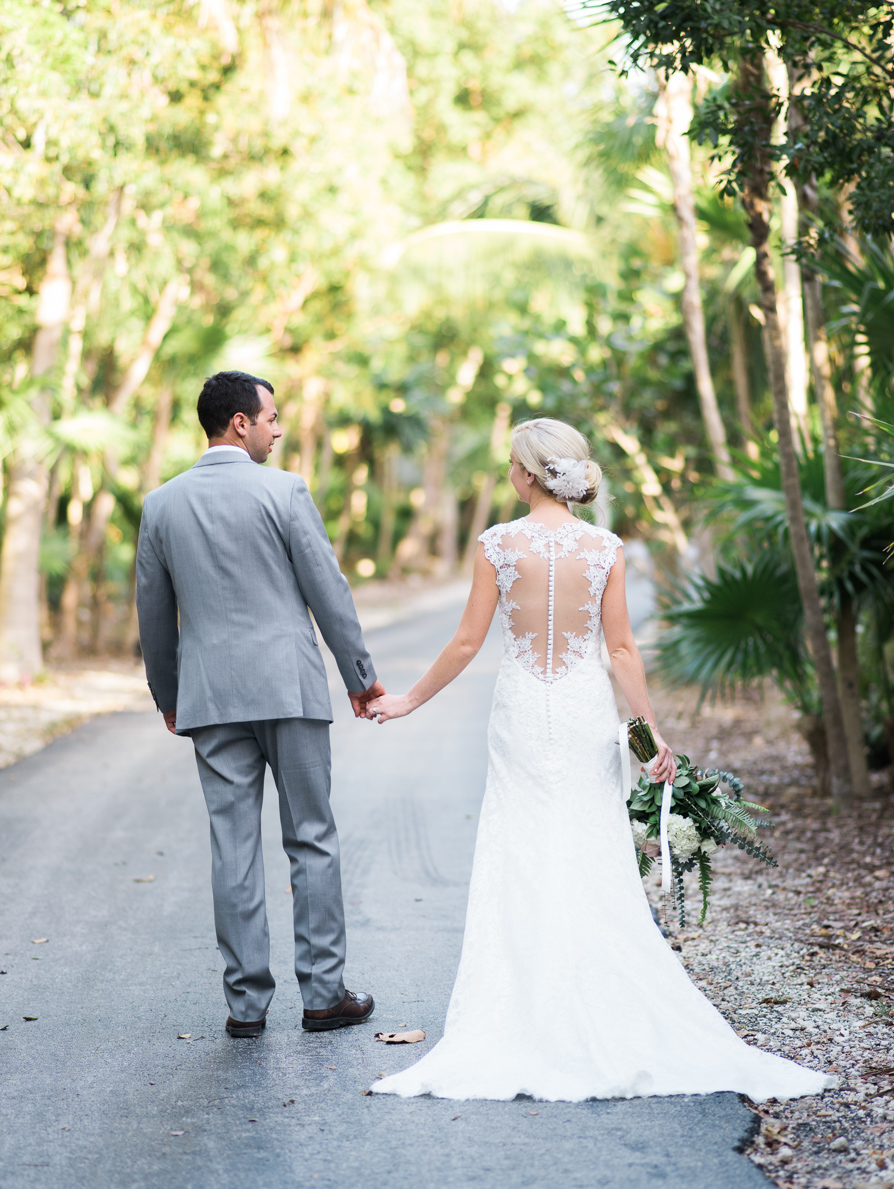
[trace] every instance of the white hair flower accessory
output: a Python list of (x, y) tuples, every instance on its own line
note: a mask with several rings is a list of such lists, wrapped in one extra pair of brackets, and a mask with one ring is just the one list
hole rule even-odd
[(548, 476), (545, 480), (545, 485), (560, 501), (577, 501), (587, 494), (589, 487), (587, 476), (587, 460), (554, 457), (549, 459), (545, 466)]

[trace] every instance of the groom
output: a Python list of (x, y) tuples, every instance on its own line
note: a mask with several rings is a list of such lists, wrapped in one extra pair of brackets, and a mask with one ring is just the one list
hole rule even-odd
[(366, 702), (384, 692), (364, 644), (351, 595), (304, 481), (298, 475), (262, 466), (281, 433), (270, 383), (239, 372), (221, 372), (207, 379), (198, 400), (198, 418), (208, 438), (208, 448), (191, 469), (145, 497), (137, 558), (137, 609), (149, 687), (170, 732), (191, 736), (211, 824), (212, 886), (218, 944), (225, 961), (224, 988), (230, 1014), (225, 1026), (232, 1037), (259, 1036), (276, 985), (270, 971), (261, 835), (261, 811), (266, 765), (272, 769), (278, 793), (284, 848), (290, 860), (295, 942), (295, 969), (304, 1004), (303, 1028), (318, 1031), (361, 1023), (373, 1014), (373, 997), (344, 990), (345, 935), (338, 838), (329, 803), (331, 710), (327, 679), (309, 610), (334, 656), (357, 717), (366, 717)]

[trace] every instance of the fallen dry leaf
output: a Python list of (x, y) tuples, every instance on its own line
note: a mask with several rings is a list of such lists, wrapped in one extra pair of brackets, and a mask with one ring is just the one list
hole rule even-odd
[(375, 1040), (382, 1041), (387, 1044), (410, 1044), (419, 1042), (424, 1040), (426, 1035), (424, 1031), (420, 1030), (412, 1030), (414, 1031), (389, 1033), (375, 1033)]
[(178, 1034), (177, 1039), (188, 1040), (190, 1039), (192, 1034), (188, 1033), (184, 1034)]
[(144, 877), (135, 877), (132, 882), (149, 883), (154, 882), (156, 878), (154, 874)]
[(38, 1020), (38, 1017), (28, 1016), (22, 1016), (23, 1020), (28, 1021), (34, 1021)]
[(369, 1089), (366, 1089), (362, 1091), (363, 1096), (371, 1096), (373, 1092)]
[(255, 1122), (259, 1121), (258, 1118), (253, 1117), (246, 1120), (250, 1122)]
[(171, 1136), (182, 1136), (186, 1133), (182, 1130), (172, 1130), (170, 1133)]
[(8, 1029), (8, 1025), (2, 1025), (4, 1026), (0, 1026), (0, 1031), (4, 1031)]
[(43, 938), (33, 939), (32, 942), (34, 944), (40, 944), (47, 943), (49, 939), (45, 937)]

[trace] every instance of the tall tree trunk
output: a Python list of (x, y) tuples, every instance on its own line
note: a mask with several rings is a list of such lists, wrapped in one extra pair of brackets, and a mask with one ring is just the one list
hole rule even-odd
[(161, 485), (165, 452), (169, 438), (173, 404), (173, 388), (167, 384), (159, 392), (156, 402), (152, 443), (142, 476), (142, 490), (144, 494), (154, 490)]
[(432, 420), (423, 469), (423, 497), (416, 511), (407, 534), (399, 544), (392, 569), (393, 574), (408, 570), (417, 572), (427, 568), (431, 559), (432, 537), (439, 528), (443, 514), (443, 494), (445, 486), (449, 445), (449, 423), (443, 418), (437, 417)]
[[(23, 438), (8, 464), (5, 532), (0, 557), (0, 684), (29, 682), (43, 667), (40, 625), (40, 546), (48, 483), (48, 471), (38, 438), (51, 420), (52, 394), (48, 386), (37, 387), (32, 400), (35, 428), (29, 440)], [(36, 320), (37, 329), (32, 350), (31, 376), (35, 381), (50, 375), (56, 364), (71, 301), (71, 282), (67, 259), (67, 242), (77, 217), (74, 211), (65, 210), (56, 220), (53, 245), (39, 293)]]
[(838, 411), (825, 328), (820, 277), (805, 264), (802, 268), (802, 281), (811, 364), (812, 378), (821, 418), (823, 439), (824, 482), (827, 502), (830, 508), (844, 509), (846, 500), (837, 428)]
[(324, 515), (330, 482), (334, 455), (331, 432), (324, 422), (322, 432), (322, 446), (320, 452), (319, 466), (314, 489), (314, 499), (322, 517)]
[[(838, 412), (826, 337), (820, 276), (802, 260), (801, 268), (810, 362), (814, 389), (820, 413), (823, 436), (824, 485), (827, 506), (834, 510), (844, 510), (847, 504), (837, 427)], [(857, 623), (852, 600), (846, 593), (837, 613), (838, 663), (838, 681), (854, 793), (860, 798), (869, 793), (869, 778), (860, 700), (860, 680), (856, 631)], [(810, 237), (813, 231), (812, 217), (818, 212), (818, 189), (814, 178), (799, 180), (796, 191), (799, 213), (799, 229), (802, 237)], [(799, 78), (790, 73), (791, 99), (788, 118), (790, 136), (794, 139), (801, 135), (805, 122), (802, 108), (798, 102)]]
[(838, 649), (838, 672), (841, 701), (854, 794), (860, 798), (868, 796), (870, 789), (869, 776), (861, 709), (860, 678), (857, 645), (857, 620), (853, 599), (844, 591), (841, 596), (837, 619)]
[(382, 494), (382, 508), (380, 520), (376, 557), (376, 567), (378, 575), (387, 572), (391, 558), (396, 515), (396, 504), (398, 488), (397, 475), (397, 459), (399, 451), (398, 442), (389, 442), (381, 453), (380, 460), (380, 486)]
[(508, 523), (519, 515), (523, 514), (522, 510), (524, 506), (520, 502), (514, 489), (509, 483), (509, 489), (498, 510), (497, 523)]
[[(114, 450), (108, 449), (103, 456), (103, 484), (90, 505), (89, 522), (83, 537), (80, 553), (67, 578), (66, 587), (73, 584), (75, 591), (63, 591), (63, 602), (77, 606), (76, 617), (82, 605), (89, 605), (90, 574), (98, 565), (108, 526), (116, 501), (111, 489), (120, 469), (120, 461)], [(189, 295), (189, 279), (181, 276), (169, 281), (163, 290), (136, 355), (126, 370), (108, 402), (108, 409), (114, 416), (121, 416), (126, 412), (129, 402), (145, 379), (156, 353), (169, 329), (181, 304)], [(98, 616), (101, 600), (97, 600), (95, 608)], [(100, 635), (97, 627), (94, 634)]]
[(679, 231), (680, 257), (685, 279), (682, 301), (682, 315), (693, 366), (702, 416), (716, 472), (721, 479), (729, 481), (734, 477), (724, 425), (720, 413), (712, 380), (707, 350), (705, 324), (700, 289), (695, 207), (692, 184), (689, 142), (687, 132), (692, 120), (691, 81), (687, 75), (677, 72), (668, 76), (659, 71), (659, 99), (655, 107), (658, 143), (665, 148), (674, 191), (674, 205)]
[[(854, 345), (851, 361), (853, 372), (854, 395), (855, 403), (862, 412), (875, 416), (875, 410), (871, 384), (871, 362), (866, 334), (859, 330), (854, 337)], [(861, 265), (865, 263), (860, 241), (853, 233), (850, 199), (853, 183), (839, 191), (838, 209), (841, 240), (855, 263)]]
[(607, 421), (602, 427), (604, 435), (616, 443), (633, 462), (640, 481), (643, 500), (651, 516), (660, 527), (660, 535), (674, 547), (682, 561), (688, 559), (690, 548), (688, 538), (673, 503), (664, 490), (639, 440), (633, 432), (613, 421)]
[(232, 17), (228, 0), (201, 0), (200, 15), (200, 28), (212, 22), (216, 27), (222, 43), (224, 52), (222, 57), (223, 63), (229, 63), (238, 51), (239, 47), (238, 33)]
[[(799, 451), (802, 441), (808, 449), (810, 443), (807, 400), (808, 376), (805, 343), (800, 264), (793, 253), (799, 239), (799, 223), (798, 202), (794, 182), (781, 176), (781, 169), (777, 175), (780, 196), (783, 281), (783, 286), (778, 305), (785, 345), (786, 373), (790, 411)], [(776, 49), (771, 46), (766, 52), (766, 63), (769, 79), (782, 104), (774, 135), (775, 140), (785, 140), (790, 104), (789, 74)]]
[(826, 634), (821, 602), (804, 512), (797, 458), (792, 435), (786, 379), (785, 354), (777, 312), (775, 278), (769, 244), (771, 205), (770, 196), (771, 164), (765, 147), (770, 141), (772, 122), (760, 58), (746, 57), (740, 61), (737, 83), (740, 108), (739, 118), (748, 121), (749, 134), (755, 146), (750, 162), (742, 171), (743, 199), (755, 254), (755, 270), (765, 322), (765, 343), (778, 442), (782, 490), (788, 519), (790, 541), (807, 632), (817, 676), (826, 729), (832, 792), (837, 807), (846, 808), (851, 798), (852, 786), (846, 737), (832, 656)]
[(462, 570), (469, 574), (473, 569), (478, 546), (478, 538), (488, 527), (494, 492), (498, 477), (498, 469), (506, 456), (506, 440), (512, 408), (508, 402), (500, 401), (496, 407), (490, 442), (489, 459), (489, 469), (477, 496), (464, 555)]
[(751, 404), (751, 397), (747, 350), (745, 315), (742, 303), (738, 297), (734, 296), (730, 299), (729, 312), (729, 320), (731, 355), (731, 367), (736, 399), (737, 412), (742, 438), (743, 447), (748, 457), (754, 459), (758, 457)]
[(299, 425), (299, 453), (297, 461), (297, 471), (304, 479), (309, 489), (314, 491), (315, 483), (316, 458), (319, 440), (324, 429), (323, 418), (323, 409), (327, 388), (326, 379), (317, 375), (312, 375), (305, 379), (302, 390), (302, 401)]
[(357, 488), (357, 475), (359, 467), (359, 445), (344, 458), (344, 469), (347, 482), (345, 498), (339, 517), (335, 538), (333, 542), (333, 550), (337, 559), (341, 564), (347, 544), (352, 520), (352, 504), (354, 493)]
[[(160, 391), (157, 398), (153, 426), (153, 435), (151, 448), (143, 469), (141, 488), (143, 496), (161, 485), (165, 452), (169, 436), (173, 405), (173, 388), (167, 384)], [(139, 641), (139, 629), (135, 598), (130, 599), (130, 611), (126, 633), (126, 644), (128, 652), (136, 653)], [(131, 579), (131, 595), (135, 596), (135, 564)]]
[[(823, 318), (821, 286), (819, 276), (804, 266), (804, 291), (813, 380), (821, 415), (824, 443), (823, 456), (826, 502), (830, 509), (845, 510), (847, 503), (837, 430), (837, 400), (831, 376), (831, 368)], [(849, 606), (840, 606), (837, 618), (839, 684), (854, 788), (858, 797), (869, 792), (869, 779), (859, 695), (860, 687), (856, 628), (857, 624), (852, 605), (847, 598)]]
[(105, 222), (92, 237), (86, 259), (82, 265), (75, 282), (69, 318), (66, 360), (60, 387), (59, 400), (64, 415), (71, 412), (74, 401), (83, 351), (84, 335), (88, 314), (98, 307), (103, 279), (110, 251), (112, 238), (120, 216), (123, 192), (119, 187), (110, 195)]
[(72, 461), (72, 490), (67, 512), (71, 553), (71, 562), (62, 593), (60, 605), (59, 628), (53, 654), (62, 659), (69, 659), (76, 654), (78, 634), (80, 601), (87, 574), (86, 558), (82, 546), (82, 538), (86, 528), (83, 522), (84, 509), (93, 497), (92, 477), (88, 466), (78, 455)]
[(261, 31), (265, 58), (264, 83), (267, 93), (269, 118), (275, 122), (281, 120), (288, 115), (292, 104), (293, 84), (293, 72), (297, 64), (293, 62), (282, 36), (282, 28), (277, 5), (269, 0), (265, 0), (259, 7), (258, 20)]
[(459, 506), (456, 492), (452, 484), (446, 482), (442, 490), (439, 522), (436, 541), (435, 554), (436, 558), (434, 572), (438, 577), (446, 577), (454, 573), (457, 565), (458, 551)]

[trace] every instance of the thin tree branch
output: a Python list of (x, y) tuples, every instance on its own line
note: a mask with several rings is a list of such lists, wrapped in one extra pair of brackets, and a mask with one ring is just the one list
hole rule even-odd
[[(788, 27), (802, 32), (829, 37), (847, 46), (865, 58), (877, 67), (890, 78), (894, 81), (894, 68), (888, 66), (881, 60), (847, 38), (824, 27), (789, 19), (774, 17), (772, 24), (779, 27)], [(885, 1), (891, 4), (891, 0)]]

